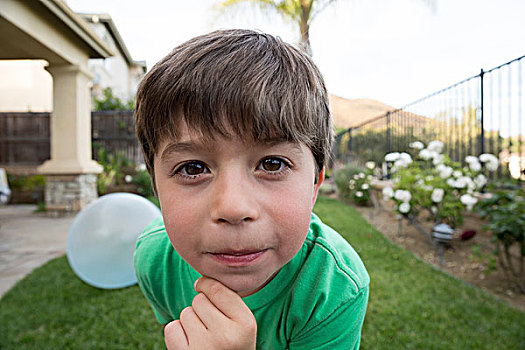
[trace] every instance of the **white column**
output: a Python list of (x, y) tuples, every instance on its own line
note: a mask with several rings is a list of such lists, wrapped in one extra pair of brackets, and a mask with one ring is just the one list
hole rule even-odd
[(92, 159), (91, 144), (91, 103), (89, 85), (92, 77), (86, 69), (73, 65), (55, 65), (46, 68), (51, 74), (53, 78), (53, 111), (51, 115), (51, 159), (47, 161), (37, 169), (41, 173), (50, 175), (69, 174), (94, 174), (102, 172), (102, 166)]
[(97, 198), (97, 181), (96, 174), (102, 172), (103, 167), (92, 159), (91, 144), (91, 103), (89, 85), (92, 77), (85, 68), (74, 65), (53, 65), (47, 68), (53, 78), (53, 111), (51, 115), (51, 158), (38, 167), (39, 172), (46, 175), (45, 201), (48, 212), (53, 215), (62, 212), (76, 212)]

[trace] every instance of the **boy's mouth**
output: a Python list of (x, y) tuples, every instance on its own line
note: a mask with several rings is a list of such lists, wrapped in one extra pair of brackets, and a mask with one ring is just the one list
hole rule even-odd
[(214, 253), (210, 252), (210, 254), (214, 260), (232, 267), (239, 267), (246, 266), (257, 260), (261, 257), (266, 253), (267, 249), (261, 250), (239, 250), (241, 251), (233, 250), (225, 251)]

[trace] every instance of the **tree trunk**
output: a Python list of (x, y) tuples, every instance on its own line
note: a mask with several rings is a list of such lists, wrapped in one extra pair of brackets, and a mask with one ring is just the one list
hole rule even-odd
[(313, 0), (307, 1), (309, 0), (301, 0), (301, 5), (300, 24), (299, 22), (300, 28), (301, 40), (300, 44), (300, 48), (306, 53), (310, 56), (312, 56), (312, 52), (309, 37), (309, 19)]

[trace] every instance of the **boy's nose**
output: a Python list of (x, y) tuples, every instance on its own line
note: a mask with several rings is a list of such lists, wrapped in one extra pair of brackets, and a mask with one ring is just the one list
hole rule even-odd
[(239, 224), (243, 222), (249, 222), (258, 219), (259, 215), (259, 210), (254, 191), (254, 187), (247, 178), (247, 175), (234, 174), (231, 172), (222, 176), (218, 176), (214, 183), (211, 214), (214, 222), (219, 223)]

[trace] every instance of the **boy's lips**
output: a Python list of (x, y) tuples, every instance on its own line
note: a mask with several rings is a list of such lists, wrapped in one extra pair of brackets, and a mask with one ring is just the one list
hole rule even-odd
[(261, 257), (266, 253), (267, 249), (261, 250), (232, 250), (217, 252), (210, 252), (209, 255), (215, 260), (226, 265), (235, 267), (239, 267), (246, 266), (257, 260)]

